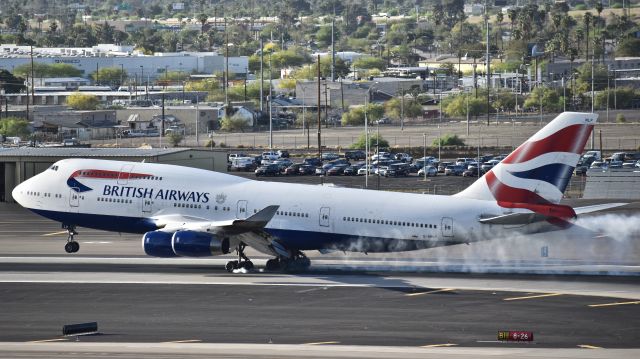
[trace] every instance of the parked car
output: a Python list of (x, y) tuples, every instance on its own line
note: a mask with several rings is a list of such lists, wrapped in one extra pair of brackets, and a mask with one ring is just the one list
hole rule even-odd
[(418, 171), (418, 176), (420, 177), (424, 177), (426, 171), (426, 176), (436, 176), (438, 172), (437, 168), (433, 166), (425, 166)]
[(357, 175), (360, 168), (364, 166), (364, 163), (351, 164), (353, 165), (346, 167), (343, 173), (344, 175), (349, 176)]
[(461, 176), (464, 171), (464, 169), (462, 165), (448, 165), (445, 169), (444, 174), (447, 176), (452, 175)]
[(490, 170), (497, 165), (500, 161), (498, 160), (493, 160), (493, 159), (483, 163), (480, 168), (481, 172), (484, 173), (488, 172)]
[(231, 162), (231, 169), (237, 171), (250, 171), (255, 170), (256, 166), (253, 157), (235, 157)]
[(305, 158), (303, 161), (304, 164), (315, 166), (315, 167), (322, 166), (322, 161), (318, 158)]
[(362, 160), (366, 159), (366, 155), (364, 151), (358, 150), (354, 150), (356, 151), (346, 151), (344, 157), (345, 159), (350, 160)]
[(469, 167), (463, 171), (462, 176), (465, 177), (479, 177), (479, 170), (477, 166), (471, 166)]
[(586, 176), (588, 171), (589, 167), (585, 165), (578, 164), (575, 169), (573, 173), (577, 176)]
[(280, 159), (272, 162), (272, 164), (279, 166), (281, 172), (285, 170), (285, 169), (293, 164), (294, 163), (290, 160), (285, 158), (286, 159)]
[(340, 175), (344, 173), (344, 170), (350, 165), (344, 164), (338, 164), (334, 166), (325, 171), (327, 176), (331, 176)]
[(277, 153), (278, 154), (280, 158), (289, 158), (290, 156), (289, 152), (286, 150), (278, 150)]
[(384, 117), (376, 121), (376, 124), (389, 124), (391, 123), (391, 119), (387, 117)]
[(340, 157), (338, 154), (334, 153), (322, 153), (321, 157), (322, 161), (331, 161), (340, 158)]
[(401, 162), (410, 163), (413, 161), (413, 157), (410, 155), (406, 153), (398, 153), (394, 155), (395, 159), (401, 161)]
[(287, 175), (299, 175), (300, 173), (300, 167), (304, 165), (301, 164), (292, 164), (284, 170), (284, 174)]
[(455, 164), (458, 165), (462, 165), (466, 167), (469, 163), (475, 162), (477, 161), (473, 158), (458, 158)]
[(262, 155), (263, 160), (274, 161), (280, 158), (279, 154), (277, 152), (269, 151), (267, 152), (263, 152)]
[(388, 166), (384, 176), (391, 177), (409, 176), (409, 165), (405, 163), (402, 163), (398, 164), (393, 164)]
[(438, 165), (438, 172), (440, 173), (444, 173), (447, 166), (452, 165), (454, 164), (451, 162), (440, 162)]
[(362, 175), (373, 174), (376, 168), (374, 165), (370, 165), (366, 166), (362, 166), (361, 168), (359, 168), (357, 173), (358, 175)]
[(392, 157), (391, 153), (387, 152), (380, 152), (371, 156), (371, 158), (372, 161), (383, 160), (390, 160)]
[(275, 176), (279, 175), (281, 171), (279, 166), (274, 164), (268, 164), (270, 165), (266, 165), (258, 167), (255, 171), (255, 175), (258, 176)]
[(306, 164), (302, 164), (299, 168), (299, 171), (300, 175), (311, 175), (315, 174), (316, 168), (315, 166), (310, 165)]

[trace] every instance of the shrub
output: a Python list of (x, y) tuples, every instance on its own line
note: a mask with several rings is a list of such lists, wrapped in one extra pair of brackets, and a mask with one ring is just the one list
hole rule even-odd
[(456, 135), (446, 134), (442, 136), (438, 139), (437, 137), (432, 143), (432, 146), (436, 147), (440, 144), (442, 146), (463, 146), (465, 145), (464, 140), (463, 140)]
[(174, 132), (172, 132), (166, 136), (169, 142), (173, 147), (177, 147), (182, 140), (183, 140), (183, 136), (181, 134)]
[(212, 139), (211, 139), (209, 140), (208, 140), (205, 146), (205, 147), (209, 147), (211, 148), (216, 146), (216, 142)]
[[(381, 148), (389, 147), (388, 141), (384, 139), (380, 136), (379, 138), (377, 134), (369, 135), (369, 148), (375, 148), (376, 144)], [(357, 141), (350, 146), (351, 149), (364, 149), (366, 144), (366, 136), (363, 132), (359, 137)]]
[(626, 123), (626, 119), (624, 115), (620, 113), (618, 114), (617, 114), (616, 118), (616, 122), (619, 123)]

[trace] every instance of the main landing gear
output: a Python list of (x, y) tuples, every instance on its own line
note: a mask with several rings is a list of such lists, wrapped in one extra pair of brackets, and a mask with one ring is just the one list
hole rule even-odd
[(286, 258), (281, 256), (271, 259), (266, 262), (266, 269), (269, 271), (276, 271), (295, 272), (304, 271), (309, 268), (311, 263), (308, 257), (301, 251), (297, 251), (296, 253), (289, 258)]
[(67, 253), (74, 253), (78, 252), (80, 247), (78, 242), (74, 241), (74, 236), (78, 234), (75, 230), (75, 226), (64, 226), (68, 233), (68, 238), (64, 248)]
[(229, 261), (226, 265), (226, 269), (228, 272), (232, 272), (237, 269), (241, 269), (243, 268), (247, 270), (252, 270), (254, 267), (253, 263), (250, 260), (244, 253), (244, 249), (247, 248), (245, 244), (241, 242), (236, 249), (238, 256), (238, 260)]

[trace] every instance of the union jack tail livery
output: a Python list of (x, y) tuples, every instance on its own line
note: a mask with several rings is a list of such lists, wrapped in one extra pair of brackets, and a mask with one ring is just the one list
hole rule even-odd
[(597, 120), (597, 114), (572, 112), (564, 112), (531, 137), (480, 179), (456, 196), (475, 199), (497, 201), (500, 206), (506, 208), (526, 208), (538, 213), (544, 212), (555, 217), (568, 218), (576, 215), (570, 207), (557, 205), (561, 199), (580, 156)]

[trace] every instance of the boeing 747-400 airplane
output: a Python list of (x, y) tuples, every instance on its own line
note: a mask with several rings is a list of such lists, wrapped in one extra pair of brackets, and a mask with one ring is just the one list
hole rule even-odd
[(147, 255), (161, 257), (187, 256), (194, 257), (220, 255), (236, 250), (239, 258), (226, 264), (229, 271), (239, 268), (252, 269), (254, 264), (243, 253), (247, 245), (272, 256), (266, 266), (268, 270), (291, 270), (308, 268), (310, 262), (303, 252), (310, 250), (337, 250), (371, 252), (406, 251), (494, 239), (511, 232), (528, 233), (568, 228), (577, 214), (602, 209), (608, 205), (574, 209), (559, 202), (597, 119), (595, 114), (566, 112), (561, 114), (465, 190), (453, 196), (414, 194), (284, 183), (260, 182), (222, 173), (171, 165), (86, 159), (66, 159), (57, 162), (45, 171), (17, 186), (12, 193), (15, 200), (25, 208), (62, 224), (69, 234), (65, 249), (69, 253), (77, 252), (80, 246), (74, 239), (78, 226), (110, 231), (142, 234), (142, 245)]

